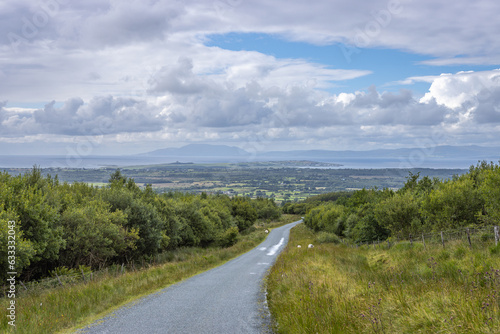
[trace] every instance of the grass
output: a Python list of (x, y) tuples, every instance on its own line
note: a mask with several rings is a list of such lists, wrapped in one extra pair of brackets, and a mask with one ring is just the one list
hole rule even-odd
[[(290, 241), (284, 252), (279, 256), (268, 277), (267, 284), (269, 308), (275, 318), (275, 333), (500, 333), (500, 249), (490, 244), (478, 244), (471, 249), (462, 242), (449, 242), (444, 250), (440, 245), (427, 245), (425, 250), (422, 244), (411, 245), (404, 243), (396, 245), (389, 249), (368, 247), (354, 248), (332, 242), (318, 243), (318, 236), (301, 224), (291, 230)], [(315, 244), (315, 248), (307, 249), (309, 243)], [(325, 236), (320, 236), (323, 241), (328, 240)]]
[[(48, 333), (69, 333), (102, 317), (118, 307), (194, 275), (222, 264), (235, 257), (252, 249), (264, 240), (266, 235), (264, 230), (280, 226), (301, 219), (297, 216), (289, 215), (284, 215), (279, 221), (258, 224), (253, 232), (239, 237), (240, 239), (234, 246), (227, 248), (211, 248), (207, 249), (195, 248), (180, 249), (165, 255), (170, 261), (160, 265), (152, 266), (136, 271), (129, 271), (122, 274), (114, 271), (102, 275), (87, 283), (68, 284), (63, 287), (45, 289), (21, 295), (16, 297), (16, 327), (8, 326), (9, 319), (5, 316), (0, 317), (0, 333), (25, 333), (29, 334)], [(0, 302), (1, 309), (6, 310), (10, 299), (2, 298)], [(23, 288), (17, 286), (18, 291)]]

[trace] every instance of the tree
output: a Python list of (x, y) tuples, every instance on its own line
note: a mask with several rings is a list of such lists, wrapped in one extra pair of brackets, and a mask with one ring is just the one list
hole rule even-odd
[[(0, 248), (0, 279), (5, 282), (8, 272), (16, 272), (20, 275), (26, 267), (28, 267), (35, 255), (35, 249), (31, 241), (25, 239), (20, 226), (20, 221), (17, 215), (11, 210), (5, 211), (2, 203), (0, 203), (0, 245), (3, 245)], [(14, 253), (9, 252), (14, 250)]]
[(453, 229), (473, 225), (477, 225), (479, 222), (478, 217), (481, 212), (484, 205), (484, 201), (481, 197), (473, 179), (468, 175), (462, 175), (461, 177), (441, 183), (438, 188), (433, 191), (423, 200), (422, 211), (423, 216), (427, 217), (427, 223), (430, 228), (436, 231), (444, 229)]
[(123, 226), (127, 223), (127, 216), (120, 210), (113, 212), (109, 212), (109, 205), (94, 199), (83, 206), (70, 208), (64, 212), (61, 218), (61, 222), (64, 228), (64, 238), (66, 241), (66, 247), (62, 250), (59, 264), (71, 267), (78, 267), (79, 265), (98, 266), (102, 266), (119, 255), (126, 256), (126, 250), (135, 250), (137, 240), (139, 239), (138, 230), (133, 228), (128, 229)]
[(108, 181), (113, 187), (113, 185), (118, 186), (124, 186), (127, 181), (127, 177), (123, 176), (119, 168), (112, 174), (111, 174), (109, 179)]
[(489, 170), (484, 171), (483, 174), (484, 180), (479, 189), (481, 197), (484, 203), (485, 212), (480, 214), (480, 220), (490, 224), (500, 224), (500, 166), (496, 166)]
[(401, 234), (406, 236), (410, 233), (420, 231), (422, 231), (422, 220), (420, 216), (420, 204), (413, 194), (414, 193), (408, 191), (403, 193), (398, 193), (393, 196), (382, 201), (374, 208), (375, 217), (381, 226), (388, 229), (392, 232), (392, 235)]
[(239, 197), (235, 197), (232, 201), (232, 215), (235, 217), (236, 223), (240, 232), (248, 228), (253, 225), (257, 218), (257, 213), (253, 206), (249, 203), (249, 199)]

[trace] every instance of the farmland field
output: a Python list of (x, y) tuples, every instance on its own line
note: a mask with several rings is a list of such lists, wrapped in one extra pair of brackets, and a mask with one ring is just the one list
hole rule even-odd
[[(350, 191), (365, 188), (400, 188), (405, 182), (410, 171), (415, 174), (419, 172), (421, 176), (436, 177), (440, 179), (448, 179), (454, 175), (463, 174), (467, 170), (459, 169), (431, 169), (427, 168), (403, 169), (390, 168), (372, 169), (346, 169), (334, 164), (329, 164), (310, 161), (282, 161), (278, 162), (259, 162), (204, 164), (176, 163), (156, 165), (125, 167), (121, 169), (122, 173), (128, 177), (133, 178), (138, 185), (143, 186), (150, 183), (157, 192), (176, 191), (198, 193), (204, 192), (248, 196), (253, 198), (260, 197), (274, 198), (277, 202), (290, 201), (298, 201), (314, 195), (336, 191)], [(104, 167), (95, 169), (75, 169), (47, 168), (43, 169), (43, 174), (57, 175), (60, 181), (89, 183), (98, 186), (106, 185), (110, 174), (118, 167)], [(30, 169), (6, 169), (11, 174), (22, 173)]]
[[(262, 162), (230, 163), (206, 164), (176, 163), (156, 165), (125, 167), (121, 169), (122, 173), (128, 177), (133, 178), (138, 185), (143, 186), (150, 183), (154, 189), (159, 192), (179, 191), (197, 193), (221, 193), (241, 196), (274, 198), (277, 202), (290, 201), (299, 201), (311, 196), (336, 191), (350, 191), (365, 188), (400, 188), (405, 182), (409, 172), (415, 173), (420, 172), (420, 176), (436, 177), (440, 179), (448, 179), (454, 175), (463, 174), (467, 170), (459, 169), (434, 169), (426, 168), (404, 169), (391, 168), (371, 169), (346, 169), (334, 164), (329, 164), (311, 161), (283, 161), (275, 162)], [(97, 186), (103, 186), (107, 183), (109, 176), (118, 167), (105, 167), (93, 169), (82, 169), (43, 168), (43, 174), (57, 175), (60, 181), (89, 183)], [(6, 169), (10, 174), (23, 173), (30, 169)]]

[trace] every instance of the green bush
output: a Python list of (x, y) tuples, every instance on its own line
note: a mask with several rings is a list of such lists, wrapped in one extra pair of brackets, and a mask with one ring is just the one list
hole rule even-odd
[(239, 234), (238, 227), (234, 226), (226, 230), (221, 236), (218, 241), (218, 244), (222, 247), (229, 247), (233, 245), (237, 242), (237, 239)]
[(336, 234), (327, 232), (319, 232), (316, 238), (316, 242), (321, 243), (319, 244), (326, 243), (330, 243), (337, 244), (341, 243), (341, 241), (339, 237)]

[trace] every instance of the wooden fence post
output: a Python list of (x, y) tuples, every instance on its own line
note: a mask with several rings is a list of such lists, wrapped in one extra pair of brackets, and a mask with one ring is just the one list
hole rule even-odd
[(442, 242), (443, 248), (445, 248), (445, 244), (443, 235), (443, 231), (440, 232)]
[(470, 247), (472, 247), (471, 241), (469, 228), (466, 228), (466, 230), (468, 241)]
[(409, 237), (411, 247), (413, 244), (412, 235), (410, 232)]
[(60, 285), (63, 286), (63, 284), (60, 279), (57, 273), (55, 273), (58, 281), (59, 281)]
[(422, 232), (422, 242), (423, 240), (424, 249), (426, 249), (425, 238), (424, 240), (424, 235)]
[(81, 268), (82, 278), (83, 276), (83, 281), (86, 282), (85, 274), (84, 273), (83, 268)]
[(498, 245), (499, 237), (499, 228), (498, 226), (494, 226), (495, 243), (496, 247)]
[(19, 281), (22, 286), (23, 286), (26, 291), (28, 290), (24, 283), (21, 281)]

